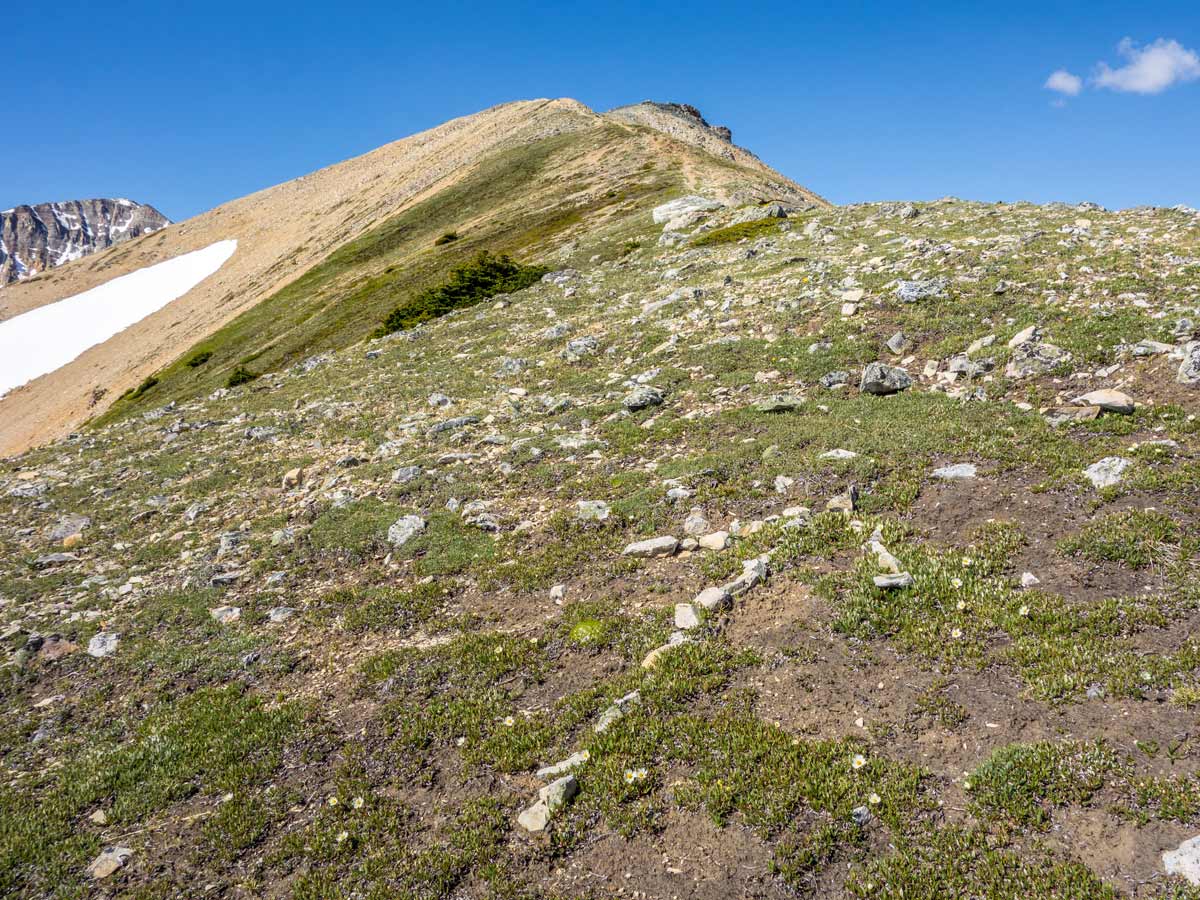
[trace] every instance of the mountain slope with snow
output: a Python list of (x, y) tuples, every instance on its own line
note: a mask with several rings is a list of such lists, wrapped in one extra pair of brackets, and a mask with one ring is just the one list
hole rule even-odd
[(170, 220), (153, 207), (122, 198), (118, 199), (93, 199), (20, 206), (0, 212), (0, 286), (30, 278), (44, 271), (137, 237), (158, 231), (170, 224)]

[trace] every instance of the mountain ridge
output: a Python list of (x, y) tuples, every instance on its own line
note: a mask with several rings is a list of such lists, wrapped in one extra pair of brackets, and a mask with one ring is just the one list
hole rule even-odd
[[(538, 191), (529, 201), (542, 225), (523, 229), (523, 243), (540, 250), (562, 245), (571, 229), (585, 230), (578, 219), (610, 215), (637, 174), (629, 159), (657, 173), (657, 195), (638, 201), (647, 204), (664, 192), (702, 188), (722, 197), (736, 193), (824, 204), (821, 199), (750, 156), (715, 156), (705, 147), (712, 135), (678, 128), (673, 135), (649, 122), (606, 117), (573, 100), (563, 98), (503, 103), (225, 204), (194, 218), (14, 286), (2, 298), (9, 316), (82, 292), (115, 276), (227, 239), (238, 239), (238, 251), (222, 269), (179, 300), (83, 354), (72, 363), (0, 398), (0, 453), (21, 449), (77, 426), (202, 341), (280, 291), (344, 246), (419, 204), (427, 202), (507, 154), (513, 195), (493, 197), (490, 208), (471, 209), (470, 197), (459, 200), (464, 224), (493, 234), (495, 244), (513, 243), (513, 224), (520, 230), (524, 208), (511, 200), (523, 191)], [(521, 180), (525, 157), (545, 156), (540, 181)], [(246, 345), (241, 359), (229, 361), (229, 369), (260, 357), (262, 348)], [(508, 227), (493, 227), (500, 209), (507, 209)], [(570, 183), (578, 187), (564, 194), (557, 185)], [(553, 143), (555, 152), (540, 153)]]
[(97, 198), (30, 205), (20, 205), (0, 212), (0, 288), (11, 283), (31, 278), (48, 269), (60, 266), (115, 245), (159, 230), (170, 224), (170, 220), (152, 206), (121, 198)]

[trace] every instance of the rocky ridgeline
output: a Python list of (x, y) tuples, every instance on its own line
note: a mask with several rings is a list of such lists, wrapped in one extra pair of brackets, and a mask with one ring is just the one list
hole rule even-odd
[(153, 207), (124, 199), (90, 199), (86, 200), (20, 206), (0, 212), (0, 286), (32, 277), (38, 273), (128, 240), (160, 230), (171, 222)]
[[(1197, 585), (1187, 540), (1199, 496), (1200, 220), (1192, 211), (961, 203), (875, 204), (837, 209), (687, 196), (647, 211), (637, 235), (620, 234), (621, 252), (575, 245), (536, 286), (344, 352), (323, 354), (249, 384), (86, 432), (13, 460), (0, 478), (0, 619), (23, 744), (12, 778), (23, 786), (80, 740), (119, 681), (132, 694), (231, 678), (253, 696), (314, 698), (309, 746), (347, 742), (311, 764), (286, 754), (262, 797), (286, 796), (234, 865), (204, 871), (206, 885), (254, 876), (263, 883), (328, 866), (361, 880), (379, 840), (355, 814), (398, 794), (413, 805), (403, 813), (433, 828), (470, 789), (500, 798), (503, 814), (493, 862), (520, 873), (551, 859), (553, 888), (679, 894), (678, 882), (657, 887), (628, 846), (659, 859), (661, 830), (698, 795), (680, 745), (647, 749), (621, 730), (651, 707), (664, 717), (678, 701), (696, 718), (736, 704), (702, 652), (752, 647), (762, 658), (735, 687), (758, 692), (771, 733), (788, 731), (789, 763), (758, 781), (744, 771), (723, 772), (704, 802), (727, 829), (796, 793), (788, 820), (819, 817), (835, 847), (811, 865), (860, 897), (874, 896), (876, 866), (900, 853), (938, 807), (952, 808), (996, 846), (935, 858), (938, 873), (965, 866), (1057, 816), (1053, 865), (1075, 866), (1095, 833), (1075, 820), (1100, 816), (1125, 853), (1103, 877), (1147, 885), (1169, 874), (1200, 884), (1200, 817), (1187, 805), (1154, 805), (1145, 778), (1200, 778), (1193, 754), (1179, 743), (1170, 769), (1146, 749), (1179, 740), (1198, 689), (1191, 643)], [(238, 792), (220, 783), (158, 808), (150, 831), (112, 823), (122, 797), (99, 792), (68, 821), (86, 839), (66, 854), (76, 878), (146, 880), (204, 856), (183, 824), (200, 815), (219, 823)], [(1024, 818), (1002, 821), (982, 790), (991, 754), (1065, 735), (1115, 748), (1062, 759), (1011, 789), (1034, 792)], [(747, 876), (705, 862), (722, 844), (700, 834), (669, 866), (736, 897), (774, 877), (796, 890), (810, 883), (764, 864)], [(414, 683), (431, 731), (401, 753), (389, 742), (421, 723), (385, 718)], [(894, 760), (921, 767), (922, 795), (903, 804), (875, 776)], [(486, 636), (478, 693), (458, 704), (473, 672), (436, 654)], [(644, 631), (627, 645), (603, 642), (605, 603)], [(814, 787), (795, 773), (828, 753), (829, 783)], [(1025, 529), (1001, 565), (996, 526)], [(381, 733), (361, 771), (344, 777), (361, 742)], [(506, 658), (542, 652), (538, 669), (505, 669)], [(509, 737), (536, 743), (537, 752), (509, 757)], [(1083, 866), (1069, 870), (1086, 893), (1100, 884)], [(784, 854), (788, 844), (766, 827), (752, 834)], [(1157, 530), (1142, 548), (1135, 529), (1149, 515)], [(1156, 555), (1153, 567), (1126, 553), (1127, 542)], [(412, 601), (436, 590), (436, 617)], [(456, 701), (444, 720), (430, 712), (447, 695)], [(969, 880), (961, 896), (994, 896)], [(430, 658), (433, 676), (405, 669)], [(639, 832), (634, 815), (663, 817)], [(752, 767), (769, 765), (760, 740)], [(1109, 515), (1127, 524), (1112, 541)]]

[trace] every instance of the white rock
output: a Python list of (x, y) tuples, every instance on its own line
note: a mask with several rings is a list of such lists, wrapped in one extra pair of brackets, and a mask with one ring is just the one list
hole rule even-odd
[(587, 750), (580, 750), (558, 763), (537, 770), (536, 777), (543, 780), (553, 779), (583, 765), (590, 758)]
[(697, 606), (709, 611), (722, 608), (726, 606), (730, 603), (731, 599), (730, 595), (723, 589), (719, 587), (708, 587), (701, 591), (696, 597), (693, 602)]
[(1111, 389), (1100, 389), (1077, 397), (1073, 402), (1082, 406), (1097, 406), (1106, 411), (1122, 414), (1132, 414), (1136, 407), (1135, 401), (1130, 397), (1122, 392)]
[(1100, 489), (1117, 484), (1122, 480), (1123, 473), (1132, 465), (1132, 461), (1126, 458), (1113, 456), (1104, 458), (1085, 469), (1083, 473), (1096, 488)]
[(96, 658), (103, 658), (116, 652), (119, 644), (119, 634), (112, 632), (106, 632), (102, 631), (93, 636), (89, 642), (86, 653)]
[(621, 554), (637, 558), (650, 558), (670, 556), (676, 552), (679, 546), (679, 540), (672, 536), (663, 536), (632, 543), (625, 547)]
[(694, 606), (690, 603), (684, 602), (680, 602), (675, 605), (674, 610), (674, 623), (676, 628), (686, 631), (698, 628), (701, 624), (700, 619)]
[(1200, 885), (1200, 836), (1196, 836), (1183, 842), (1174, 850), (1163, 852), (1162, 859), (1165, 870), (1168, 875), (1179, 875), (1194, 885)]
[(730, 540), (729, 533), (725, 531), (717, 531), (701, 536), (698, 540), (699, 546), (704, 549), (718, 551), (726, 549)]
[(414, 537), (423, 532), (426, 526), (426, 521), (418, 515), (407, 515), (400, 518), (389, 527), (387, 534), (388, 541), (396, 547), (402, 546)]
[(219, 623), (223, 625), (231, 624), (237, 622), (240, 618), (242, 610), (238, 607), (227, 606), (223, 605), (209, 610), (210, 616)]
[(1035, 340), (1038, 336), (1040, 332), (1039, 326), (1034, 325), (1026, 328), (1016, 334), (1007, 342), (1007, 346), (1011, 349), (1021, 344)]
[(1023, 588), (1029, 588), (1035, 586), (1040, 583), (1040, 579), (1031, 572), (1024, 572), (1021, 577), (1020, 583)]
[(111, 875), (123, 867), (134, 852), (129, 848), (117, 846), (103, 850), (87, 867), (88, 874), (95, 880), (101, 880)]
[(908, 587), (913, 585), (915, 581), (912, 575), (908, 571), (895, 574), (890, 574), (874, 576), (873, 581), (877, 587), (887, 589)]
[(599, 521), (604, 521), (608, 519), (610, 515), (610, 508), (604, 501), (592, 500), (577, 501), (577, 518), (582, 520)]
[(943, 480), (958, 480), (975, 478), (977, 474), (977, 467), (973, 464), (965, 463), (961, 463), (938, 468), (932, 472), (933, 477)]
[(838, 448), (824, 452), (819, 455), (820, 459), (841, 460), (848, 460), (856, 458), (859, 455), (855, 452), (844, 449)]

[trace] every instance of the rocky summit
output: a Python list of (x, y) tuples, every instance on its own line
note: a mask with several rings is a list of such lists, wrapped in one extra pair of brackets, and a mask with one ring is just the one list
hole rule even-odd
[(513, 127), (435, 192), (326, 243), (291, 283), (259, 290), (231, 320), (196, 334), (72, 428), (7, 457), (0, 472), (0, 758), (0, 893), (9, 897), (196, 896), (331, 898), (1192, 898), (1200, 896), (1200, 574), (1200, 212), (956, 201), (833, 206), (758, 162), (685, 107), (640, 104), (605, 117), (557, 100), (461, 121), (457, 129)]
[(90, 199), (84, 200), (21, 206), (0, 212), (0, 287), (13, 282), (31, 278), (39, 273), (123, 242), (158, 231), (170, 224), (169, 220), (154, 208), (125, 199)]

